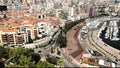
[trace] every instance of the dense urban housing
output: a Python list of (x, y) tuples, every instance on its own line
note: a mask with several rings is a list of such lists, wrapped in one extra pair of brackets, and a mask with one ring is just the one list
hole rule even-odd
[(51, 68), (58, 67), (120, 67), (120, 0), (0, 0), (0, 66), (1, 68), (8, 67), (43, 67), (53, 67)]

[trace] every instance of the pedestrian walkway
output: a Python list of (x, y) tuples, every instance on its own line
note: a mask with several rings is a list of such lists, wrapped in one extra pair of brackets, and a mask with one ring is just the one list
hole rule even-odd
[(82, 57), (84, 51), (85, 54), (86, 51), (82, 48), (80, 43), (79, 42), (78, 37), (77, 39), (78, 33), (83, 24), (77, 24), (77, 25), (73, 27), (73, 28), (68, 31), (66, 35), (68, 43), (67, 41), (67, 47), (65, 48), (65, 52), (70, 56), (71, 56), (78, 62), (79, 62), (81, 57)]

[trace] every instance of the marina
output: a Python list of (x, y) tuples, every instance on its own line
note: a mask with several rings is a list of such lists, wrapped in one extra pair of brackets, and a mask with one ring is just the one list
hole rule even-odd
[(106, 23), (109, 24), (109, 25), (105, 27), (106, 28), (102, 30), (99, 36), (102, 40), (103, 42), (119, 50), (120, 50), (120, 30), (119, 25), (120, 27), (119, 21), (111, 21)]
[(119, 30), (118, 27), (120, 26), (117, 26), (117, 21), (110, 21), (109, 26), (108, 26), (105, 34), (105, 38), (108, 39), (109, 38), (111, 40), (115, 41), (119, 40), (118, 35)]

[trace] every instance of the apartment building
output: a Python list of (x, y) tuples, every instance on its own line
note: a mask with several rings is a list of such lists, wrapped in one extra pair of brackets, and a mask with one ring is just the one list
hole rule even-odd
[(38, 28), (37, 28), (34, 26), (30, 26), (26, 28), (26, 31), (27, 35), (31, 37), (31, 39), (36, 39), (34, 38), (38, 37)]
[(80, 2), (77, 8), (77, 19), (81, 19), (86, 18), (89, 16), (89, 11), (87, 7), (89, 7), (85, 4), (84, 3), (83, 1), (81, 4)]
[(58, 30), (59, 18), (51, 17), (46, 17), (48, 18), (40, 17), (42, 18), (41, 20), (38, 16), (38, 18), (30, 17), (25, 16), (27, 17), (8, 18), (4, 18), (0, 20), (0, 24), (1, 22), (0, 27), (1, 25), (0, 34), (0, 41), (2, 44), (15, 45), (22, 45), (28, 42), (29, 42), (29, 38), (33, 39), (32, 40), (39, 37), (39, 38), (43, 38), (44, 37), (53, 35), (56, 30)]
[(55, 22), (53, 22), (42, 20), (41, 21), (37, 23), (38, 29), (38, 33), (39, 31), (38, 36), (39, 37), (50, 36), (52, 32), (54, 32), (55, 27), (56, 29), (57, 23)]
[(21, 45), (26, 43), (28, 38), (26, 33), (18, 33), (17, 30), (10, 30), (4, 29), (6, 30), (1, 30), (0, 33), (0, 42), (4, 45), (5, 44), (6, 45), (10, 45), (8, 44), (13, 45)]

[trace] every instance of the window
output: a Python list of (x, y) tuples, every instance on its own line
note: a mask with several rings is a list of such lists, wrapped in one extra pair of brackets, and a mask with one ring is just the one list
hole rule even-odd
[(40, 31), (39, 34), (42, 34)]
[(44, 24), (41, 24), (41, 26), (44, 26)]
[(41, 18), (40, 14), (38, 17)]
[(45, 28), (40, 28), (43, 29)]

